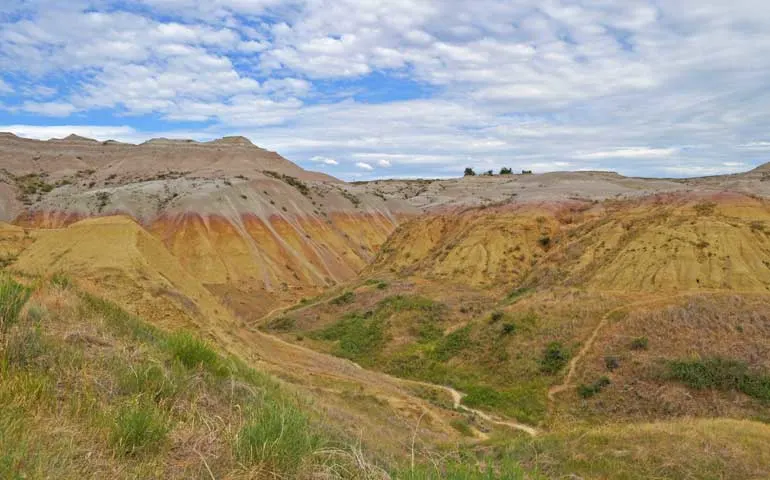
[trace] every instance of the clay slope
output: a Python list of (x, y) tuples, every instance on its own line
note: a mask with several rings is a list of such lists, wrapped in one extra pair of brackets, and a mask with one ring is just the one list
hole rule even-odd
[(0, 214), (7, 220), (29, 228), (60, 228), (86, 218), (123, 214), (134, 219), (163, 242), (185, 269), (234, 308), (254, 316), (269, 310), (276, 302), (292, 301), (354, 277), (368, 262), (399, 222), (415, 210), (401, 201), (348, 191), (348, 185), (327, 175), (307, 171), (272, 152), (258, 148), (245, 139), (234, 137), (206, 143), (160, 139), (137, 145), (95, 141), (78, 137), (42, 142), (4, 135), (0, 140)]
[(438, 213), (424, 216), (405, 224), (394, 233), (368, 271), (372, 275), (397, 272), (401, 274), (477, 287), (508, 289), (521, 285), (570, 285), (601, 290), (628, 291), (659, 291), (723, 289), (742, 291), (766, 291), (770, 286), (770, 207), (767, 201), (738, 194), (690, 194), (650, 196), (636, 201), (602, 203), (574, 202), (514, 204), (495, 207)]

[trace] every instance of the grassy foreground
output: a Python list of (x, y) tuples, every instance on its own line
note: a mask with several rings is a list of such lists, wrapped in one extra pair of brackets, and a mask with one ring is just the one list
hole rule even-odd
[(164, 332), (125, 312), (115, 304), (77, 290), (66, 278), (60, 277), (26, 286), (5, 275), (0, 282), (0, 479), (55, 478), (263, 478), (460, 479), (533, 478), (511, 462), (479, 462), (474, 453), (444, 452), (438, 461), (431, 462), (419, 457), (415, 463), (386, 464), (371, 457), (312, 409), (312, 404), (269, 376), (246, 366), (239, 359), (223, 354), (191, 332)]

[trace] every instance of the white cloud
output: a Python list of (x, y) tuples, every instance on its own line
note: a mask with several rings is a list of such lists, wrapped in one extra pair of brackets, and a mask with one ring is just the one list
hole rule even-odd
[(49, 126), (11, 125), (0, 125), (0, 131), (5, 132), (10, 132), (22, 137), (44, 140), (55, 138), (63, 138), (71, 134), (74, 134), (88, 138), (104, 141), (112, 139), (113, 140), (138, 143), (146, 139), (144, 134), (139, 134), (134, 128), (126, 126), (118, 126), (114, 127), (98, 126), (67, 125)]
[(581, 159), (588, 159), (592, 160), (618, 158), (623, 158), (636, 159), (669, 157), (679, 152), (677, 148), (659, 148), (637, 147), (630, 147), (628, 148), (621, 148), (612, 150), (583, 153), (575, 155), (574, 158)]
[(66, 117), (78, 110), (77, 108), (70, 103), (58, 102), (25, 102), (22, 106), (22, 108), (25, 112), (34, 113), (49, 117)]
[(363, 162), (358, 162), (354, 165), (359, 168), (365, 170), (371, 171), (374, 170), (374, 167), (367, 163)]
[(318, 163), (322, 163), (328, 165), (334, 166), (339, 165), (338, 161), (334, 159), (322, 156), (316, 156), (312, 158), (311, 157), (311, 161)]
[[(243, 133), (291, 158), (349, 159), (372, 168), (390, 166), (386, 174), (410, 176), (461, 171), (465, 165), (477, 168), (612, 169), (629, 174), (681, 174), (750, 168), (770, 147), (766, 135), (770, 120), (770, 10), (752, 0), (726, 2), (629, 0), (625, 2), (461, 0), (337, 0), (142, 0), (142, 8), (126, 8), (115, 2), (37, 0), (30, 2), (15, 0), (0, 5), (0, 93), (13, 93), (14, 102), (3, 101), (5, 110), (49, 117), (78, 115), (79, 124), (92, 111), (106, 109), (114, 116), (124, 116), (128, 125), (151, 125), (156, 117), (172, 122), (205, 122), (189, 133), (196, 137)], [(61, 86), (59, 91), (46, 91), (46, 85)]]
[(746, 150), (760, 150), (758, 151), (770, 150), (770, 142), (764, 141), (757, 141), (755, 142), (751, 142), (744, 144), (738, 145), (738, 148)]

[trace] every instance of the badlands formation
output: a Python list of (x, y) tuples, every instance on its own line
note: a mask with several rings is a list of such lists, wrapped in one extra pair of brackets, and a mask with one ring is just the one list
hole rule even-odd
[[(467, 177), (447, 180), (386, 180), (350, 183), (304, 169), (240, 137), (203, 142), (158, 139), (135, 145), (73, 137), (42, 142), (0, 133), (0, 265), (18, 279), (69, 277), (79, 290), (105, 298), (164, 331), (189, 330), (256, 369), (276, 376), (293, 393), (312, 400), (312, 409), (387, 466), (411, 456), (413, 476), (415, 452), (432, 452), (428, 462), (460, 447), (482, 465), (504, 455), (522, 469), (513, 478), (770, 478), (770, 409), (770, 168), (766, 166), (742, 174), (690, 179), (633, 179), (609, 172), (575, 172)], [(197, 451), (175, 471), (157, 470), (181, 478), (188, 467), (209, 478), (220, 472)], [(53, 308), (64, 300), (50, 295), (39, 301)]]

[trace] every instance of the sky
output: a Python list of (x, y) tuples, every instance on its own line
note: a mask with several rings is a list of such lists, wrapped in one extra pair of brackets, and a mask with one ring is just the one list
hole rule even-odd
[(770, 161), (770, 5), (764, 0), (383, 0), (1, 0), (0, 5), (0, 130), (45, 140), (74, 133), (101, 140), (112, 139), (138, 143), (154, 137), (209, 139), (238, 134), (303, 166), (349, 180), (459, 176), (468, 165), (478, 171), (507, 167), (542, 172), (560, 170), (614, 170), (626, 175), (679, 177), (741, 172)]

